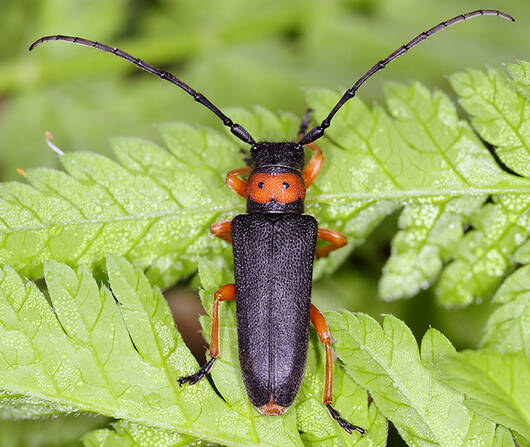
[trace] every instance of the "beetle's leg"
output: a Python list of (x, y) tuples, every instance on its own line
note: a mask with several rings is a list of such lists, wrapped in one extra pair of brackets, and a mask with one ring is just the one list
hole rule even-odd
[(333, 355), (331, 345), (333, 340), (327, 323), (321, 312), (311, 303), (310, 312), (310, 318), (312, 323), (315, 328), (319, 338), (325, 345), (326, 357), (325, 378), (323, 398), (323, 402), (327, 408), (332, 418), (336, 420), (341, 427), (347, 432), (351, 434), (353, 430), (357, 431), (364, 436), (365, 430), (348, 422), (348, 421), (341, 417), (337, 410), (332, 407), (332, 379)]
[(332, 251), (342, 247), (347, 244), (347, 238), (339, 232), (330, 229), (320, 228), (318, 230), (318, 238), (331, 243), (331, 244), (316, 248), (316, 256), (319, 258), (328, 255)]
[(318, 175), (322, 166), (323, 162), (323, 158), (322, 153), (318, 146), (313, 143), (311, 143), (305, 146), (314, 151), (314, 154), (310, 160), (304, 168), (302, 172), (302, 176), (304, 181), (305, 187), (308, 188), (312, 183)]
[(231, 221), (223, 221), (210, 225), (210, 232), (214, 235), (228, 242), (232, 242), (231, 231)]
[(303, 117), (297, 135), (297, 142), (301, 140), (307, 131), (312, 120), (311, 118), (313, 110), (310, 108), (308, 108)]
[(229, 187), (235, 192), (241, 196), (246, 198), (245, 191), (247, 182), (238, 177), (240, 175), (249, 175), (251, 171), (250, 167), (241, 168), (235, 169), (229, 172), (226, 177), (226, 182)]
[(179, 378), (178, 381), (181, 386), (185, 383), (192, 385), (196, 383), (203, 378), (210, 370), (219, 354), (219, 319), (218, 310), (219, 302), (222, 301), (235, 300), (236, 294), (235, 284), (226, 284), (215, 292), (212, 313), (211, 339), (210, 344), (210, 360), (195, 373), (191, 375)]

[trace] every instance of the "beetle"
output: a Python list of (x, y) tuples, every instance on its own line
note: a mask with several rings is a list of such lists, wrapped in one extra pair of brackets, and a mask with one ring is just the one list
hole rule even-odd
[[(304, 201), (306, 190), (317, 177), (323, 162), (323, 156), (315, 141), (322, 137), (337, 112), (356, 92), (365, 81), (392, 61), (433, 34), (449, 26), (477, 16), (492, 15), (515, 21), (512, 16), (497, 10), (476, 10), (455, 17), (441, 23), (420, 34), (375, 64), (348, 89), (320, 124), (309, 130), (310, 112), (305, 114), (296, 140), (285, 142), (257, 142), (243, 126), (234, 122), (203, 95), (170, 73), (160, 69), (120, 49), (79, 37), (56, 35), (43, 37), (31, 44), (30, 51), (45, 41), (65, 41), (95, 48), (118, 56), (153, 74), (178, 86), (215, 114), (236, 137), (251, 146), (249, 166), (232, 170), (226, 177), (227, 186), (247, 200), (247, 213), (236, 216), (233, 220), (214, 224), (209, 228), (212, 234), (233, 244), (235, 283), (224, 285), (215, 293), (212, 314), (209, 361), (195, 373), (178, 379), (180, 386), (186, 383), (193, 385), (206, 376), (219, 356), (219, 325), (218, 306), (221, 301), (236, 301), (238, 345), (242, 376), (250, 401), (263, 415), (274, 416), (283, 414), (294, 401), (301, 383), (306, 363), (310, 321), (315, 328), (319, 338), (325, 346), (326, 357), (323, 402), (332, 417), (348, 433), (356, 431), (363, 435), (365, 430), (345, 420), (332, 406), (332, 368), (333, 364), (332, 337), (324, 317), (310, 301), (311, 295), (313, 260), (345, 245), (347, 241), (345, 236), (333, 230), (320, 228), (313, 216), (304, 214)], [(304, 147), (313, 151), (312, 157), (304, 167)], [(317, 247), (317, 239), (322, 239), (330, 244)]]

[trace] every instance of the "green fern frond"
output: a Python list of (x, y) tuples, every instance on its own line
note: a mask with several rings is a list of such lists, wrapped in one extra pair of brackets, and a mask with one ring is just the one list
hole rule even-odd
[[(464, 305), (491, 294), (514, 264), (513, 253), (528, 239), (530, 198), (527, 179), (511, 176), (501, 170), (487, 149), (466, 122), (458, 118), (456, 109), (445, 95), (439, 92), (432, 94), (418, 84), (408, 87), (390, 85), (385, 89), (392, 120), (378, 107), (371, 112), (358, 101), (348, 104), (340, 119), (327, 132), (328, 137), (322, 144), (325, 153), (332, 157), (324, 171), (329, 173), (328, 182), (320, 178), (316, 188), (323, 187), (330, 191), (347, 191), (350, 198), (362, 191), (376, 191), (380, 204), (388, 197), (395, 200), (389, 203), (390, 210), (406, 205), (399, 221), (401, 230), (394, 239), (392, 254), (385, 267), (379, 293), (386, 299), (407, 297), (428, 286), (442, 273), (437, 293), (441, 302), (447, 305)], [(484, 139), (492, 144), (499, 144), (499, 155), (511, 169), (524, 175), (529, 164), (524, 162), (530, 142), (530, 102), (496, 71), (490, 71), (489, 77), (472, 72), (452, 76), (452, 83), (470, 114), (489, 108), (499, 113), (491, 119), (473, 120)], [(336, 98), (329, 93), (315, 93), (309, 101), (319, 117), (323, 117)], [(503, 92), (487, 102), (483, 97), (493, 86)], [(477, 229), (464, 236), (464, 226), (470, 224)], [(501, 127), (508, 141), (501, 140), (496, 133)], [(523, 158), (505, 156), (517, 149)], [(495, 205), (484, 203), (491, 196)], [(349, 236), (348, 224), (343, 224), (343, 229)], [(380, 212), (375, 219), (381, 220), (385, 212)], [(471, 92), (465, 81), (476, 87)], [(444, 264), (454, 259), (452, 263), (442, 271)], [(344, 177), (350, 184), (339, 183)], [(346, 212), (341, 222), (348, 221)]]
[[(386, 415), (410, 445), (511, 445), (509, 435), (492, 421), (504, 423), (526, 442), (525, 417), (514, 410), (504, 376), (495, 372), (503, 365), (508, 372), (526, 365), (528, 299), (523, 282), (528, 276), (528, 264), (515, 272), (499, 290), (494, 300), (504, 303), (490, 318), (482, 346), (500, 351), (456, 354), (453, 347), (440, 333), (429, 329), (421, 345), (421, 355), (408, 327), (394, 317), (386, 317), (383, 328), (369, 317), (345, 312), (329, 314), (343, 368), (335, 369), (336, 405), (344, 416), (368, 430), (366, 437), (348, 436), (330, 419), (322, 405), (322, 349), (316, 337), (311, 337), (306, 375), (294, 407), (283, 418), (264, 418), (250, 405), (240, 376), (233, 302), (221, 306), (221, 357), (211, 375), (222, 400), (208, 382), (179, 389), (175, 379), (198, 368), (182, 341), (160, 292), (150, 284), (166, 286), (194, 272), (199, 264), (203, 304), (209, 311), (214, 290), (233, 278), (223, 267), (231, 264), (230, 248), (207, 233), (209, 225), (244, 211), (243, 201), (227, 189), (223, 179), (228, 171), (245, 163), (234, 139), (210, 130), (170, 124), (159, 127), (167, 149), (139, 139), (120, 139), (113, 142), (118, 162), (88, 153), (67, 154), (60, 158), (66, 172), (38, 168), (27, 173), (29, 184), (9, 183), (0, 185), (0, 263), (11, 264), (0, 269), (0, 412), (7, 418), (93, 412), (123, 420), (112, 430), (98, 431), (86, 437), (86, 445), (142, 445), (143, 439), (183, 445), (203, 439), (227, 445), (384, 445), (386, 437)], [(338, 229), (348, 236), (351, 248), (316, 262), (315, 276), (332, 269), (387, 215), (403, 207), (399, 228), (379, 289), (385, 299), (409, 297), (439, 278), (438, 296), (445, 305), (461, 305), (489, 295), (517, 265), (530, 263), (530, 188), (525, 155), (530, 139), (525, 64), (510, 67), (511, 81), (494, 71), (457, 74), (451, 80), (482, 139), (496, 146), (499, 159), (520, 176), (505, 172), (445, 95), (415, 84), (409, 87), (390, 85), (386, 90), (389, 114), (377, 106), (370, 110), (359, 100), (350, 101), (337, 116), (321, 145), (326, 161), (317, 181), (308, 192), (307, 209), (325, 227)], [(235, 109), (231, 113), (259, 139), (286, 140), (295, 135), (299, 119), (289, 114), (277, 115), (258, 107), (251, 112)], [(309, 103), (319, 120), (338, 99), (335, 93), (317, 90), (308, 93)], [(499, 405), (508, 416), (504, 420), (493, 409), (499, 402), (471, 385), (480, 378), (509, 396)], [(33, 282), (22, 279), (20, 273), (35, 279), (44, 273), (53, 308)], [(457, 362), (447, 380), (456, 390), (449, 388), (438, 375), (439, 364)], [(110, 289), (96, 283), (107, 266)], [(375, 403), (370, 405), (361, 384), (371, 393)], [(126, 257), (136, 268), (122, 258), (105, 256), (110, 252)], [(207, 316), (202, 319), (205, 334), (210, 330)], [(472, 397), (463, 403), (463, 392)]]
[(465, 405), (474, 412), (499, 423), (515, 431), (518, 436), (518, 444), (526, 446), (530, 445), (530, 401), (528, 397), (528, 385), (530, 381), (530, 360), (521, 352), (504, 354), (494, 351), (465, 351), (450, 359), (446, 360), (444, 369), (445, 381), (450, 385), (466, 395)]
[(518, 88), (522, 88), (523, 76), (521, 72), (525, 69), (525, 65), (520, 65), (518, 71), (512, 66), (512, 72), (517, 76), (516, 87), (507, 79), (505, 75), (491, 68), (487, 74), (477, 70), (472, 70), (451, 76), (450, 80), (453, 88), (459, 96), (459, 102), (472, 118), (472, 124), (483, 139), (496, 147), (496, 153), (507, 166), (520, 175), (530, 178), (530, 105), (528, 98), (519, 93)]
[(364, 314), (354, 314), (345, 311), (338, 313), (332, 312), (327, 315), (331, 329), (338, 342), (334, 347), (346, 370), (355, 380), (368, 390), (379, 410), (395, 425), (403, 439), (411, 446), (427, 446), (494, 445), (495, 424), (467, 409), (463, 402), (464, 395), (449, 388), (435, 374), (434, 366), (455, 352), (449, 341), (438, 331), (430, 328), (424, 336), (419, 350), (411, 331), (403, 322), (392, 316), (385, 317), (382, 327), (372, 318)]
[[(529, 237), (530, 180), (505, 173), (466, 122), (458, 118), (455, 108), (446, 96), (415, 84), (409, 87), (390, 85), (385, 88), (390, 115), (378, 106), (370, 110), (358, 99), (349, 102), (337, 117), (321, 144), (326, 160), (320, 176), (308, 193), (307, 211), (315, 215), (321, 225), (337, 229), (348, 235), (350, 247), (316, 263), (315, 276), (335, 267), (386, 215), (404, 206), (398, 233), (380, 285), (381, 295), (387, 299), (412, 296), (421, 288), (427, 287), (442, 273), (438, 292), (441, 302), (452, 305), (462, 305), (491, 294), (514, 264), (513, 254)], [(201, 257), (231, 258), (227, 245), (208, 234), (208, 226), (218, 220), (230, 218), (244, 210), (244, 203), (223, 184), (228, 170), (244, 165), (243, 156), (234, 140), (210, 130), (196, 129), (183, 125), (163, 125), (160, 130), (168, 150), (139, 139), (120, 139), (112, 142), (119, 163), (88, 153), (66, 154), (60, 158), (66, 173), (47, 169), (33, 169), (26, 174), (30, 184), (10, 183), (0, 185), (0, 261), (33, 278), (42, 275), (43, 262), (49, 258), (72, 265), (85, 264), (94, 270), (102, 267), (106, 253), (113, 252), (148, 270), (150, 280), (165, 287), (194, 272)], [(528, 146), (528, 102), (509, 81), (493, 70), (488, 75), (472, 72), (453, 76), (452, 81), (481, 136), (498, 147), (498, 155), (513, 170), (526, 176), (525, 152)], [(259, 107), (251, 113), (238, 110), (232, 112), (259, 139), (285, 140), (294, 137), (299, 119), (289, 114), (275, 115)], [(312, 90), (307, 97), (319, 120), (336, 101), (336, 93)], [(474, 230), (464, 235), (465, 225), (473, 225)], [(501, 128), (505, 139), (501, 140), (494, 133)], [(503, 92), (491, 98), (491, 88)]]
[(503, 354), (505, 353), (522, 352), (530, 359), (530, 264), (515, 271), (501, 286), (494, 297), (494, 302), (503, 304), (490, 317), (487, 323), (481, 345), (485, 349), (494, 349)]
[(152, 446), (175, 447), (182, 447), (189, 446), (200, 447), (205, 446), (214, 447), (216, 444), (201, 441), (189, 436), (183, 435), (173, 431), (151, 428), (146, 426), (125, 421), (119, 421), (111, 430), (110, 428), (93, 431), (83, 437), (83, 445), (86, 447), (148, 447)]
[(509, 73), (513, 79), (513, 82), (519, 93), (528, 99), (530, 99), (530, 62), (523, 61), (519, 64), (510, 64), (506, 67)]
[(515, 271), (502, 285), (493, 300), (502, 304), (490, 317), (481, 343), (482, 351), (465, 351), (442, 361), (442, 376), (446, 382), (466, 395), (465, 405), (478, 414), (509, 427), (516, 432), (519, 445), (530, 445), (530, 405), (529, 394), (530, 372), (530, 266), (525, 266)]
[[(194, 386), (179, 387), (176, 379), (199, 368), (175, 328), (169, 308), (159, 290), (151, 286), (142, 272), (121, 258), (108, 257), (107, 266), (110, 288), (100, 287), (85, 266), (75, 270), (55, 262), (46, 263), (45, 276), (50, 303), (33, 282), (25, 281), (10, 267), (0, 268), (0, 386), (3, 417), (18, 417), (22, 398), (27, 406), (44, 407), (55, 415), (76, 412), (97, 413), (150, 427), (137, 427), (137, 433), (152, 431), (154, 437), (160, 436), (178, 441), (198, 438), (233, 446), (253, 444), (277, 446), (330, 445), (383, 444), (386, 438), (386, 421), (373, 405), (369, 405), (366, 392), (340, 370), (336, 370), (336, 405), (347, 416), (368, 430), (366, 436), (348, 435), (330, 418), (321, 402), (324, 371), (321, 345), (316, 337), (311, 340), (305, 381), (294, 407), (283, 417), (271, 418), (260, 415), (249, 402), (241, 377), (237, 352), (233, 302), (221, 308), (221, 357), (211, 374), (222, 400), (206, 380)], [(211, 300), (212, 290), (229, 278), (229, 274), (210, 261), (201, 261), (201, 278), (205, 287), (202, 299)], [(98, 443), (121, 435), (106, 432), (94, 436)], [(304, 428), (301, 436), (297, 427)], [(35, 411), (32, 416), (43, 416)]]

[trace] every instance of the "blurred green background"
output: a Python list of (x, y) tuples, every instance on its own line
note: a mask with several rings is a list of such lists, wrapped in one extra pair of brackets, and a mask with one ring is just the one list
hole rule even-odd
[[(481, 8), (501, 9), (517, 18), (516, 24), (492, 17), (474, 19), (436, 35), (371, 79), (359, 93), (364, 100), (382, 102), (382, 84), (386, 81), (421, 81), (430, 88), (439, 88), (452, 95), (445, 75), (468, 68), (502, 67), (502, 63), (512, 63), (529, 57), (530, 3), (526, 0), (315, 0), (179, 0), (92, 0), (86, 3), (74, 0), (2, 0), (0, 18), (0, 181), (17, 179), (16, 169), (37, 166), (58, 167), (56, 155), (45, 146), (44, 130), (55, 133), (55, 143), (65, 151), (83, 150), (110, 154), (109, 138), (116, 136), (140, 136), (159, 141), (155, 125), (162, 122), (179, 121), (222, 128), (217, 119), (176, 87), (139, 70), (124, 61), (89, 48), (63, 43), (48, 43), (29, 54), (28, 45), (41, 36), (51, 34), (71, 34), (115, 45), (179, 76), (221, 108), (260, 105), (275, 111), (289, 111), (301, 116), (305, 112), (304, 89), (314, 87), (346, 89), (373, 64), (423, 30), (460, 13)], [(377, 298), (377, 281), (398, 221), (395, 215), (389, 217), (339, 271), (315, 284), (314, 300), (324, 310), (343, 308), (367, 312), (374, 316), (390, 312), (405, 320), (419, 339), (430, 325), (443, 331), (458, 348), (475, 347), (492, 307), (488, 302), (457, 311), (437, 308), (429, 290), (410, 300), (386, 304)], [(68, 445), (64, 437), (40, 437), (38, 442), (28, 441), (29, 429), (13, 425), (2, 426), (2, 447)], [(168, 294), (178, 321), (196, 321), (197, 304), (181, 288)], [(95, 422), (80, 424), (69, 418), (64, 425), (79, 427), (67, 433), (72, 441)], [(193, 337), (196, 327), (186, 327), (187, 337)], [(389, 445), (402, 445), (393, 434)]]

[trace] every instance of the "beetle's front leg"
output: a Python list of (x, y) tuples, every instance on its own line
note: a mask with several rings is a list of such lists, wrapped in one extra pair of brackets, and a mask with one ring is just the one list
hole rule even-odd
[(181, 386), (185, 383), (192, 385), (196, 383), (203, 378), (210, 370), (219, 354), (219, 318), (218, 309), (220, 301), (236, 300), (236, 293), (235, 284), (226, 284), (215, 292), (212, 313), (211, 339), (210, 344), (210, 360), (195, 373), (191, 375), (179, 378), (178, 381)]
[(340, 233), (331, 229), (319, 228), (318, 231), (318, 238), (331, 243), (331, 244), (316, 248), (316, 256), (319, 258), (325, 256), (331, 252), (346, 245), (347, 241), (346, 237)]
[[(311, 143), (305, 146), (315, 152), (308, 163), (304, 168), (302, 172), (302, 176), (306, 189), (309, 187), (318, 175), (323, 163), (323, 158), (322, 153), (318, 146), (314, 143)], [(310, 107), (303, 116), (296, 140), (298, 143), (303, 138), (308, 129), (311, 122), (312, 109)]]
[(232, 170), (227, 174), (226, 181), (227, 185), (235, 192), (242, 197), (246, 198), (245, 190), (247, 185), (247, 182), (241, 179), (238, 175), (243, 175), (248, 176), (251, 171), (251, 167), (243, 167), (245, 168), (240, 168)]
[(312, 183), (318, 175), (321, 169), (323, 162), (323, 156), (321, 150), (315, 143), (311, 143), (305, 146), (310, 149), (314, 152), (313, 156), (304, 168), (302, 172), (302, 176), (304, 181), (305, 187), (308, 188)]
[(353, 430), (357, 431), (363, 436), (366, 430), (352, 424), (340, 416), (337, 410), (332, 407), (332, 376), (333, 358), (331, 345), (332, 341), (332, 337), (327, 323), (324, 317), (318, 309), (311, 303), (310, 312), (310, 318), (312, 323), (315, 328), (319, 338), (325, 345), (326, 355), (325, 378), (323, 401), (327, 408), (332, 418), (336, 420), (341, 427), (347, 432), (351, 434)]

